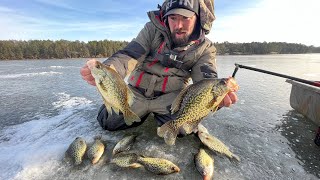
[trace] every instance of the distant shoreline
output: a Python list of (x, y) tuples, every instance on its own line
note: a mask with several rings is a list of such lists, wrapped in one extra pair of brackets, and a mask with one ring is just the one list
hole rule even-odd
[[(129, 42), (123, 41), (113, 41), (109, 40), (97, 41), (92, 41), (86, 42), (61, 40), (57, 41), (45, 40), (34, 40), (24, 41), (8, 40), (6, 41), (0, 40), (0, 60), (11, 60), (42, 59), (64, 59), (83, 58), (90, 59), (90, 57), (101, 58), (109, 57), (120, 50), (127, 46)], [(262, 42), (240, 43), (234, 43), (224, 42), (222, 43), (212, 43), (216, 48), (217, 55), (252, 55), (287, 54), (299, 54), (320, 53), (320, 47), (308, 46), (302, 44), (279, 42)]]
[[(57, 59), (59, 58), (43, 59), (0, 59), (0, 61), (29, 61), (27, 60), (34, 61), (32, 60), (37, 61), (56, 60), (64, 60), (69, 61), (83, 59), (83, 60), (94, 59), (106, 59), (109, 57), (93, 57), (91, 58), (65, 58)], [(291, 54), (273, 54), (269, 53), (271, 54), (218, 54), (215, 56), (267, 56), (278, 55), (282, 56), (291, 55), (311, 55), (313, 54), (320, 55), (320, 53), (309, 53)]]

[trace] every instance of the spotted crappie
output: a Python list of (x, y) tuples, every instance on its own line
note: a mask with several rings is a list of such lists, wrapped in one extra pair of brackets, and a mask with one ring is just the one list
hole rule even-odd
[(206, 153), (204, 149), (200, 149), (198, 153), (194, 156), (194, 161), (197, 169), (203, 178), (203, 180), (211, 180), (213, 176), (214, 170), (214, 159), (213, 159)]
[(75, 166), (76, 165), (80, 165), (82, 162), (82, 160), (87, 148), (86, 142), (83, 138), (79, 137), (77, 137), (69, 146), (66, 152), (65, 153), (65, 158), (67, 159), (71, 159)]
[(88, 158), (91, 162), (92, 164), (96, 164), (100, 159), (104, 152), (105, 148), (105, 146), (101, 139), (101, 136), (98, 136), (94, 138), (94, 141), (90, 148), (87, 150), (86, 154)]
[(180, 170), (180, 168), (176, 165), (170, 161), (165, 159), (158, 158), (144, 157), (138, 157), (137, 162), (141, 164), (149, 171), (153, 173), (161, 175), (165, 175), (177, 172), (181, 171)]
[(130, 150), (130, 149), (135, 141), (137, 136), (137, 135), (133, 134), (135, 135), (130, 135), (125, 137), (118, 142), (115, 146), (112, 153), (114, 155), (121, 152)]
[(189, 86), (180, 92), (180, 93), (174, 101), (171, 107), (172, 114), (177, 113), (177, 118), (162, 125), (158, 130), (158, 134), (160, 137), (164, 137), (165, 142), (170, 145), (174, 145), (177, 135), (180, 133), (185, 134), (189, 134), (193, 132), (197, 127), (201, 120), (208, 115), (210, 111), (215, 112), (223, 99), (227, 93), (238, 90), (239, 87), (233, 78), (224, 78), (222, 79), (205, 79)]
[(198, 136), (202, 143), (206, 146), (211, 150), (221, 155), (225, 155), (226, 156), (231, 160), (235, 160), (240, 161), (240, 159), (237, 155), (233, 154), (225, 144), (215, 137), (209, 134), (207, 130), (203, 126), (199, 126), (198, 129)]
[(124, 167), (137, 168), (142, 166), (141, 164), (137, 163), (138, 155), (134, 153), (117, 153), (112, 159), (110, 163), (113, 163), (120, 167)]
[(104, 103), (109, 114), (112, 114), (112, 110), (117, 114), (122, 111), (126, 125), (132, 125), (133, 122), (140, 122), (141, 120), (130, 108), (133, 102), (134, 95), (125, 82), (121, 77), (115, 70), (110, 67), (105, 65), (98, 61), (94, 60), (88, 60), (87, 64), (95, 80), (96, 84), (98, 90), (102, 96)]

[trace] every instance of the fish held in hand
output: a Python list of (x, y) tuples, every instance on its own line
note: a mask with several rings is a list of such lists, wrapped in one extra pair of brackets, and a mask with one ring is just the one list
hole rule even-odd
[(98, 90), (102, 96), (103, 100), (107, 110), (110, 115), (113, 113), (112, 110), (117, 114), (121, 111), (123, 114), (125, 123), (128, 125), (132, 125), (133, 122), (140, 122), (141, 120), (130, 108), (133, 102), (134, 95), (125, 82), (117, 72), (112, 68), (101, 63), (101, 62), (94, 60), (90, 60), (86, 62), (88, 67), (91, 71), (91, 73), (95, 80), (96, 84)]
[(217, 138), (204, 131), (200, 130), (202, 129), (200, 127), (198, 130), (198, 136), (201, 142), (211, 150), (217, 153), (218, 154), (223, 155), (227, 157), (232, 161), (235, 160), (239, 162), (240, 160), (240, 158), (236, 155), (232, 153), (226, 145)]
[(230, 92), (237, 91), (239, 87), (233, 77), (229, 78), (215, 79), (205, 79), (198, 82), (187, 87), (181, 91), (174, 101), (171, 107), (171, 113), (178, 113), (176, 119), (168, 122), (161, 126), (158, 130), (158, 136), (163, 137), (165, 141), (168, 145), (174, 145), (176, 138), (179, 133), (189, 134), (196, 130), (198, 125), (204, 117), (206, 117), (210, 112), (214, 112), (218, 109), (219, 105), (226, 95)]
[(201, 148), (197, 154), (195, 154), (194, 159), (195, 164), (197, 169), (203, 178), (203, 180), (211, 180), (213, 176), (214, 170), (214, 159), (213, 159), (206, 153), (204, 149)]
[(135, 133), (134, 135), (130, 135), (125, 137), (118, 142), (115, 146), (112, 153), (114, 155), (121, 152), (130, 150), (130, 149), (135, 141), (137, 136)]
[(100, 159), (104, 152), (105, 148), (105, 146), (101, 139), (101, 136), (96, 136), (94, 139), (94, 141), (91, 147), (88, 149), (86, 154), (89, 159), (90, 160), (92, 164), (96, 164)]
[(173, 173), (180, 172), (180, 168), (176, 165), (170, 161), (165, 159), (160, 158), (142, 157), (138, 157), (138, 158), (137, 162), (143, 165), (145, 168), (146, 169), (151, 172), (160, 175), (165, 175)]
[(87, 147), (86, 143), (84, 139), (80, 137), (77, 137), (69, 146), (66, 152), (65, 153), (65, 158), (67, 159), (71, 159), (73, 161), (74, 165), (80, 165), (82, 163), (83, 157), (86, 151)]
[(134, 153), (117, 153), (112, 159), (110, 163), (116, 164), (117, 166), (122, 167), (138, 168), (142, 166), (141, 164), (137, 163), (138, 155)]

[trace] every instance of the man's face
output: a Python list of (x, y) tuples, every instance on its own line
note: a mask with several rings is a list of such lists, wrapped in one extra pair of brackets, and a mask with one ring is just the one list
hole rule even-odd
[(171, 36), (173, 41), (176, 46), (182, 45), (188, 43), (189, 38), (193, 31), (195, 27), (196, 21), (196, 15), (194, 15), (191, 17), (186, 17), (181, 15), (175, 14), (173, 14), (168, 16), (168, 22), (171, 33)]

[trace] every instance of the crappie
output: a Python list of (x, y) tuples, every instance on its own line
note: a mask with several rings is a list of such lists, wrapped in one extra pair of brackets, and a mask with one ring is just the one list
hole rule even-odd
[(204, 149), (200, 149), (198, 153), (194, 156), (194, 161), (197, 169), (202, 176), (203, 178), (203, 180), (208, 180), (212, 179), (214, 170), (214, 159), (213, 159), (206, 153)]
[(114, 155), (121, 152), (130, 150), (131, 146), (132, 146), (136, 139), (137, 135), (129, 135), (131, 136), (127, 136), (120, 140), (115, 146), (112, 153)]
[[(206, 146), (211, 150), (219, 154), (227, 156), (230, 160), (235, 160), (240, 161), (240, 158), (236, 155), (233, 154), (225, 144), (215, 137), (206, 132), (207, 131), (204, 127), (200, 127), (199, 125), (198, 132), (198, 136), (202, 143)], [(205, 130), (202, 129), (204, 128)]]
[(103, 154), (105, 149), (105, 145), (103, 143), (101, 139), (101, 136), (98, 136), (94, 138), (94, 142), (91, 147), (90, 147), (86, 153), (87, 157), (88, 157), (92, 164), (96, 164), (99, 160)]
[(226, 95), (227, 93), (238, 90), (239, 87), (234, 79), (230, 77), (231, 78), (215, 79), (205, 79), (193, 84), (182, 90), (173, 103), (171, 107), (172, 114), (177, 112), (177, 118), (164, 124), (159, 128), (157, 133), (160, 137), (164, 137), (165, 142), (169, 145), (174, 145), (176, 138), (179, 133), (188, 134), (192, 133), (197, 127), (201, 120), (208, 115), (210, 111), (215, 112), (217, 109), (220, 103)]
[(163, 175), (174, 173), (180, 171), (180, 168), (176, 165), (170, 161), (165, 159), (158, 158), (144, 157), (138, 157), (138, 158), (137, 162), (141, 164), (149, 171), (156, 174)]
[(132, 125), (133, 122), (140, 122), (141, 120), (130, 108), (133, 102), (134, 95), (125, 82), (115, 70), (105, 65), (98, 61), (94, 60), (88, 60), (87, 64), (95, 80), (96, 84), (98, 90), (102, 96), (104, 103), (109, 114), (112, 114), (112, 109), (118, 115), (120, 110), (123, 114), (125, 123), (128, 125)]
[(67, 159), (71, 159), (75, 165), (80, 165), (82, 162), (83, 157), (86, 151), (87, 147), (85, 140), (80, 137), (77, 137), (69, 146), (66, 152), (65, 153), (65, 158)]
[(118, 153), (120, 154), (116, 154), (112, 159), (110, 163), (113, 163), (120, 167), (126, 167), (137, 168), (142, 166), (141, 164), (137, 163), (138, 155), (134, 153)]

